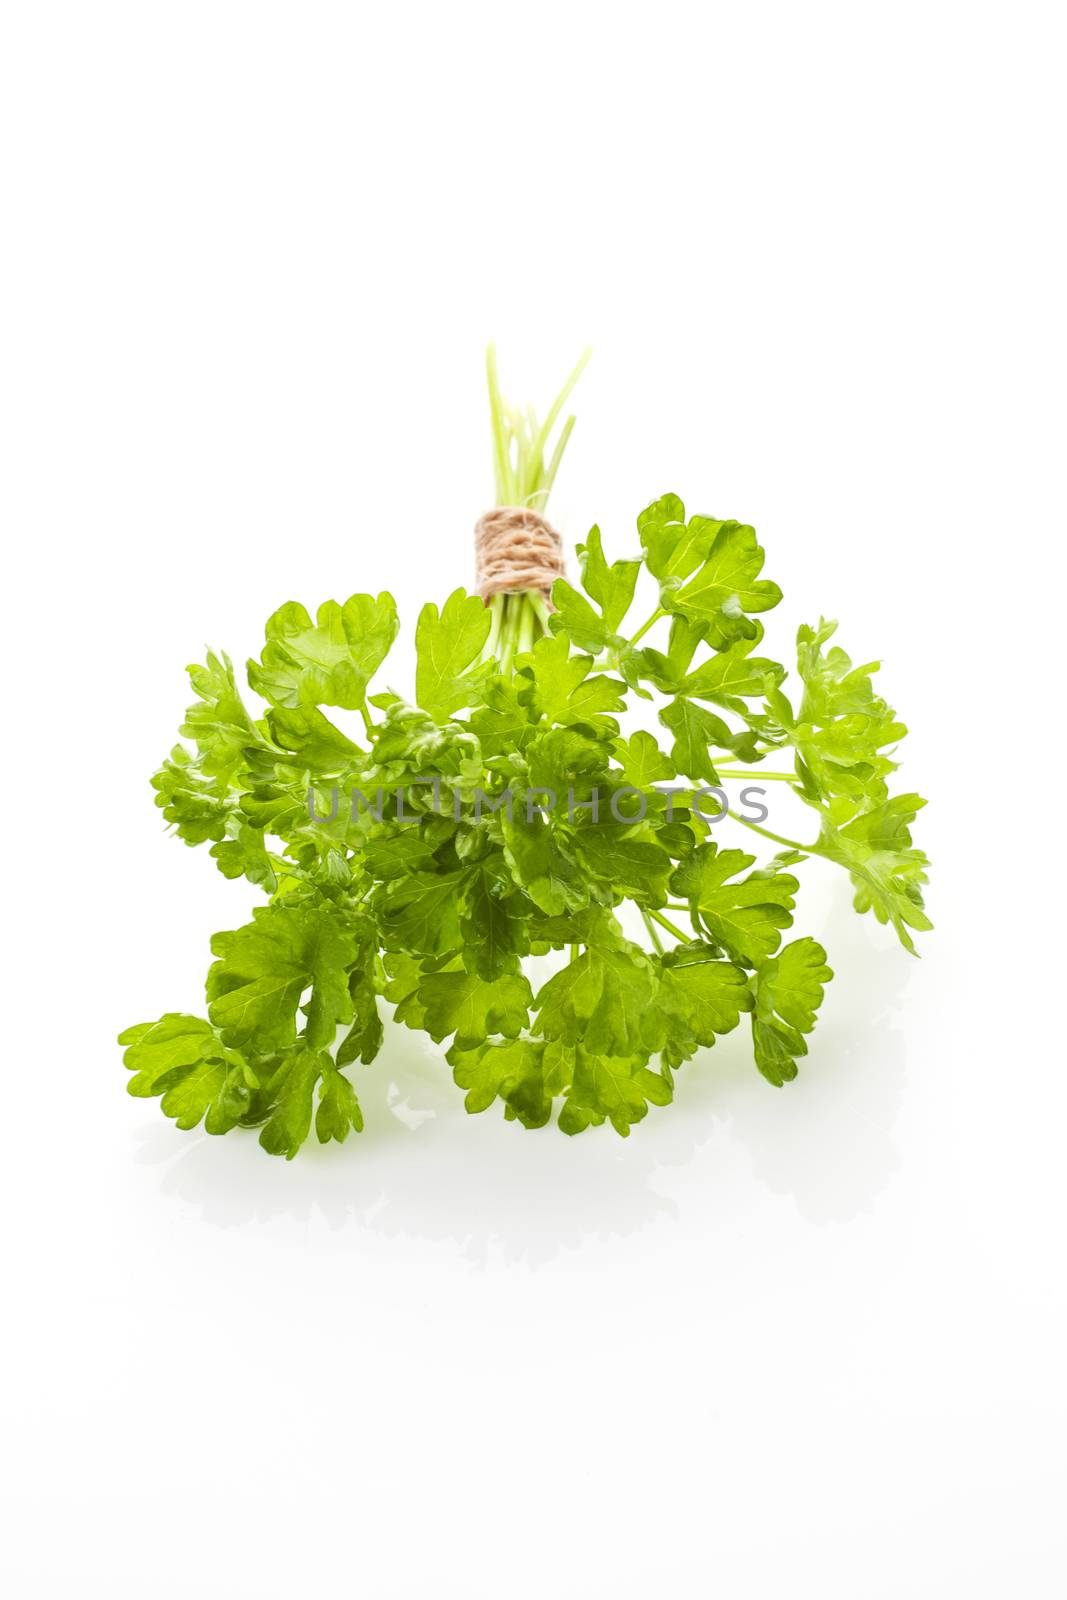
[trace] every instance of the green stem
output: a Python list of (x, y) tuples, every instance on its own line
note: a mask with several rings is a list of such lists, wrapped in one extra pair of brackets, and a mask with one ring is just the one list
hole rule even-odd
[(721, 767), (716, 764), (715, 768), (717, 775), (731, 778), (758, 777), (776, 781), (783, 781), (795, 784), (800, 781), (795, 774), (765, 770), (756, 766), (746, 769), (736, 769)]
[(664, 954), (664, 947), (654, 924), (646, 909), (641, 907), (641, 914), (647, 931), (657, 954), (661, 956)]
[[(658, 911), (647, 907), (647, 916), (651, 918), (672, 934), (676, 938), (683, 942), (688, 942), (689, 936)], [(642, 907), (642, 914), (646, 915), (646, 910)]]
[(531, 407), (522, 412), (507, 403), (500, 391), (495, 348), (491, 343), (487, 350), (486, 363), (497, 504), (501, 506), (534, 506), (543, 512), (574, 425), (573, 416), (563, 423), (547, 464), (546, 451), (563, 409), (589, 358), (590, 350), (584, 353), (551, 405), (542, 425)]
[(547, 633), (548, 609), (541, 594), (535, 591), (497, 594), (492, 601), (493, 618), (490, 633), (482, 652), (482, 661), (495, 660), (502, 675), (508, 676), (513, 673), (516, 658), (532, 650), (537, 640)]
[(505, 437), (504, 408), (498, 381), (495, 345), (490, 342), (486, 354), (487, 379), (489, 394), (497, 498), (498, 503), (509, 504), (513, 498), (513, 481), (509, 462), (508, 442)]
[(538, 621), (543, 635), (547, 635), (550, 631), (549, 618), (551, 614), (547, 603), (541, 592), (535, 590), (529, 592), (526, 598)]
[(525, 654), (532, 649), (535, 636), (536, 617), (533, 609), (529, 602), (529, 594), (525, 594), (520, 597), (520, 617), (518, 631), (517, 654)]
[(568, 441), (577, 419), (572, 415), (567, 420), (561, 432), (548, 467), (544, 473), (542, 486), (529, 494), (528, 499), (541, 498), (542, 509), (554, 482)]
[(375, 733), (375, 725), (370, 715), (366, 702), (364, 700), (359, 707), (360, 712), (368, 739), (373, 741)]
[(490, 602), (491, 622), (490, 631), (480, 657), (483, 662), (495, 659), (498, 655), (499, 649), (504, 596), (500, 594), (495, 594)]
[(630, 644), (634, 645), (662, 618), (669, 614), (662, 608), (658, 608), (630, 639)]
[(500, 670), (503, 675), (510, 676), (514, 642), (515, 612), (514, 601), (516, 597), (510, 594), (504, 594), (503, 601), (500, 646), (498, 653)]
[(499, 651), (502, 637), (505, 614), (505, 607), (506, 595), (498, 592), (493, 598), (492, 604), (494, 616), (491, 634), (492, 650), (494, 657)]
[[(544, 423), (536, 437), (535, 449), (538, 455), (542, 456), (553, 427), (562, 409), (578, 381), (592, 354), (591, 346), (585, 350), (551, 406)], [(553, 478), (558, 464), (558, 458), (550, 471)], [(557, 447), (556, 456), (562, 455), (562, 451)], [(569, 434), (570, 429), (564, 429)]]
[(727, 813), (735, 821), (773, 842), (783, 846), (788, 849), (809, 855), (823, 855), (827, 854), (816, 845), (804, 844), (783, 836), (732, 812)]

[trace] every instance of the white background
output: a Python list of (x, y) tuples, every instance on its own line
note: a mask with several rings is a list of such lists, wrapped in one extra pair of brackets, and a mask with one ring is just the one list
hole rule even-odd
[[(0, 45), (5, 729), (6, 1050), (3, 1071), (2, 1573), (13, 1596), (556, 1596), (1060, 1596), (1064, 1591), (1064, 1278), (1063, 846), (1058, 816), (1063, 485), (1062, 15), (1043, 5), (204, 5), (8, 5)], [(403, 1033), (359, 1077), (367, 1133), (282, 1164), (244, 1135), (179, 1134), (152, 1103), (128, 1099), (114, 1033), (134, 1021), (199, 1006), (210, 932), (245, 920), (256, 895), (165, 834), (147, 785), (189, 699), (182, 669), (212, 643), (244, 661), (276, 604), (391, 587), (407, 624), (389, 680), (407, 688), (417, 606), (470, 579), (470, 526), (492, 497), (481, 351), (494, 335), (508, 393), (543, 404), (586, 342), (595, 344), (553, 513), (572, 543), (597, 518), (612, 550), (632, 551), (636, 510), (668, 488), (705, 512), (754, 521), (786, 596), (767, 641), (787, 653), (796, 623), (826, 611), (857, 660), (884, 657), (883, 688), (911, 726), (901, 779), (931, 797), (918, 833), (936, 862), (921, 962), (850, 910), (846, 884), (813, 863), (799, 913), (838, 971), (799, 1081), (779, 1093), (758, 1078), (740, 1032), (683, 1071), (678, 1099), (622, 1141), (601, 1130), (575, 1140), (466, 1115), (437, 1049)]]

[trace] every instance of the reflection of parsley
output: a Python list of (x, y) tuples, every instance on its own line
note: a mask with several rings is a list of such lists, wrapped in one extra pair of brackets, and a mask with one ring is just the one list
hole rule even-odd
[[(506, 1117), (537, 1128), (554, 1115), (569, 1134), (606, 1121), (620, 1133), (673, 1096), (675, 1068), (749, 1017), (757, 1067), (775, 1085), (794, 1077), (831, 971), (810, 936), (781, 943), (793, 923), (798, 865), (815, 854), (849, 872), (858, 908), (893, 926), (906, 949), (929, 923), (921, 905), (926, 860), (910, 839), (920, 797), (889, 794), (893, 749), (906, 731), (872, 686), (873, 665), (854, 667), (825, 622), (797, 634), (798, 698), (785, 693), (786, 668), (761, 654), (762, 614), (781, 600), (751, 526), (694, 516), (666, 495), (637, 518), (642, 556), (608, 563), (597, 528), (580, 548), (581, 589), (557, 580), (550, 613), (539, 594), (497, 596), (489, 607), (461, 590), (417, 619), (415, 703), (369, 689), (399, 630), (393, 597), (358, 595), (310, 613), (290, 601), (268, 621), (262, 659), (248, 663), (248, 683), (269, 704), (261, 717), (248, 712), (225, 655), (189, 670), (196, 697), (177, 745), (153, 781), (164, 816), (189, 845), (206, 843), (226, 877), (245, 876), (269, 897), (246, 926), (214, 936), (205, 1019), (171, 1013), (122, 1034), (131, 1094), (156, 1097), (181, 1128), (258, 1126), (265, 1149), (292, 1157), (314, 1127), (320, 1141), (343, 1140), (363, 1122), (348, 1067), (373, 1060), (384, 1037), (378, 1001), (393, 1004), (395, 1020), (442, 1042), (470, 1112), (501, 1100)], [(684, 778), (690, 788), (746, 776), (783, 783), (818, 814), (816, 839), (803, 845), (733, 813), (730, 818), (781, 847), (767, 864), (712, 839), (708, 816), (653, 789)], [(549, 459), (544, 451), (570, 385), (543, 426), (506, 408), (490, 372), (498, 501), (543, 507), (572, 421)], [(645, 730), (621, 733), (629, 695), (659, 703), (664, 748)], [(641, 578), (659, 589), (654, 613), (636, 631), (623, 628)], [(561, 950), (569, 957), (535, 994), (522, 961)], [(641, 911), (648, 947), (625, 937), (615, 912), (627, 900)], [(546, 788), (576, 800), (541, 813), (526, 804)], [(342, 729), (324, 709), (358, 714), (361, 726)], [(424, 779), (439, 774), (444, 805)]]

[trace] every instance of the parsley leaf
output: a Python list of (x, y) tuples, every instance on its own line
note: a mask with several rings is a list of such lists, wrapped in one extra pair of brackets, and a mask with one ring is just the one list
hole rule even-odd
[(771, 1083), (780, 1086), (797, 1075), (796, 1059), (808, 1053), (804, 1036), (814, 1028), (815, 1014), (822, 1002), (825, 984), (834, 976), (826, 963), (826, 951), (813, 939), (805, 937), (786, 945), (779, 955), (764, 962), (755, 974), (752, 1030), (755, 1059), (760, 1070)]
[(448, 599), (440, 613), (433, 603), (425, 605), (419, 617), (416, 633), (417, 664), (416, 697), (419, 705), (440, 721), (461, 707), (473, 705), (490, 673), (490, 663), (475, 664), (489, 634), (491, 621), (489, 612), (477, 596), (470, 596), (458, 588)]
[(266, 642), (260, 662), (249, 661), (248, 672), (250, 686), (276, 706), (291, 707), (329, 705), (358, 709), (365, 703), (368, 685), (395, 640), (399, 624), (393, 596), (356, 594), (342, 604), (330, 600), (320, 606), (314, 624), (304, 606), (289, 601), (271, 616), (266, 625)]
[(710, 940), (743, 965), (756, 966), (773, 954), (780, 942), (782, 929), (790, 926), (798, 879), (784, 871), (755, 871), (738, 881), (738, 875), (754, 864), (756, 858), (736, 848), (721, 849), (711, 841), (699, 846), (673, 876), (672, 889), (688, 901), (693, 920), (702, 926)]
[(466, 971), (446, 971), (427, 975), (420, 983), (417, 992), (423, 1026), (436, 1042), (454, 1034), (458, 1046), (475, 1045), (496, 1033), (514, 1039), (527, 1022), (532, 993), (528, 980), (522, 974), (506, 974), (490, 981)]
[(631, 605), (641, 564), (638, 560), (620, 560), (609, 565), (604, 557), (600, 529), (594, 526), (588, 535), (585, 544), (577, 546), (581, 570), (583, 587), (600, 609), (605, 627), (612, 632), (617, 632)]
[(232, 932), (215, 934), (211, 949), (218, 958), (208, 973), (207, 988), (209, 1015), (226, 1043), (263, 1052), (284, 1048), (295, 1040), (297, 1007), (305, 990), (311, 991), (307, 1007), (307, 1041), (314, 1050), (333, 1042), (338, 1024), (352, 1019), (347, 974), (356, 954), (357, 932), (326, 904), (290, 904), (283, 900), (255, 909), (252, 922)]
[(566, 1134), (575, 1134), (607, 1120), (621, 1136), (627, 1137), (633, 1125), (644, 1118), (651, 1104), (661, 1106), (669, 1104), (672, 1098), (672, 1087), (665, 1077), (651, 1070), (639, 1060), (628, 1057), (615, 1058), (580, 1047), (576, 1049), (573, 1075), (559, 1118), (559, 1126)]

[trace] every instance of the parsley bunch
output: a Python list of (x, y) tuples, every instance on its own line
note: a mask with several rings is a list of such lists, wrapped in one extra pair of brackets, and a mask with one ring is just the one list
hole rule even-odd
[[(786, 691), (786, 667), (760, 653), (763, 614), (780, 602), (752, 526), (687, 513), (674, 494), (651, 503), (636, 519), (641, 555), (608, 562), (597, 527), (578, 548), (582, 585), (556, 581), (551, 612), (537, 595), (498, 595), (489, 607), (460, 589), (417, 619), (415, 701), (371, 688), (400, 629), (391, 594), (326, 601), (313, 617), (295, 601), (275, 611), (246, 679), (267, 709), (249, 711), (225, 654), (188, 669), (196, 698), (153, 784), (165, 818), (188, 845), (205, 845), (225, 877), (246, 877), (267, 896), (247, 925), (214, 935), (204, 1017), (170, 1013), (122, 1033), (131, 1094), (156, 1097), (181, 1129), (258, 1127), (264, 1149), (292, 1158), (314, 1128), (323, 1143), (363, 1128), (353, 1069), (374, 1059), (383, 1042), (382, 1000), (398, 1022), (448, 1044), (446, 1058), (471, 1113), (501, 1102), (506, 1118), (574, 1133), (607, 1121), (620, 1133), (673, 1098), (675, 1069), (748, 1017), (756, 1066), (776, 1086), (794, 1078), (831, 973), (824, 950), (810, 935), (790, 939), (800, 863), (821, 855), (850, 874), (856, 908), (892, 925), (909, 951), (914, 931), (930, 928), (921, 900), (926, 864), (909, 831), (922, 799), (887, 788), (904, 728), (871, 683), (877, 663), (854, 666), (825, 621), (797, 632), (796, 690)], [(542, 424), (502, 402), (490, 351), (490, 399), (498, 503), (544, 507), (574, 420), (568, 419), (550, 456), (546, 448), (581, 363)], [(790, 787), (814, 812), (815, 839), (799, 844), (700, 795), (739, 775)], [(637, 628), (627, 623), (642, 567), (659, 588), (655, 612)], [(630, 695), (656, 708), (664, 739), (622, 727)], [(735, 823), (778, 848), (766, 863), (717, 836)], [(555, 953), (556, 970), (535, 990), (522, 962)], [(645, 942), (628, 937), (617, 913), (627, 901), (639, 911)]]

